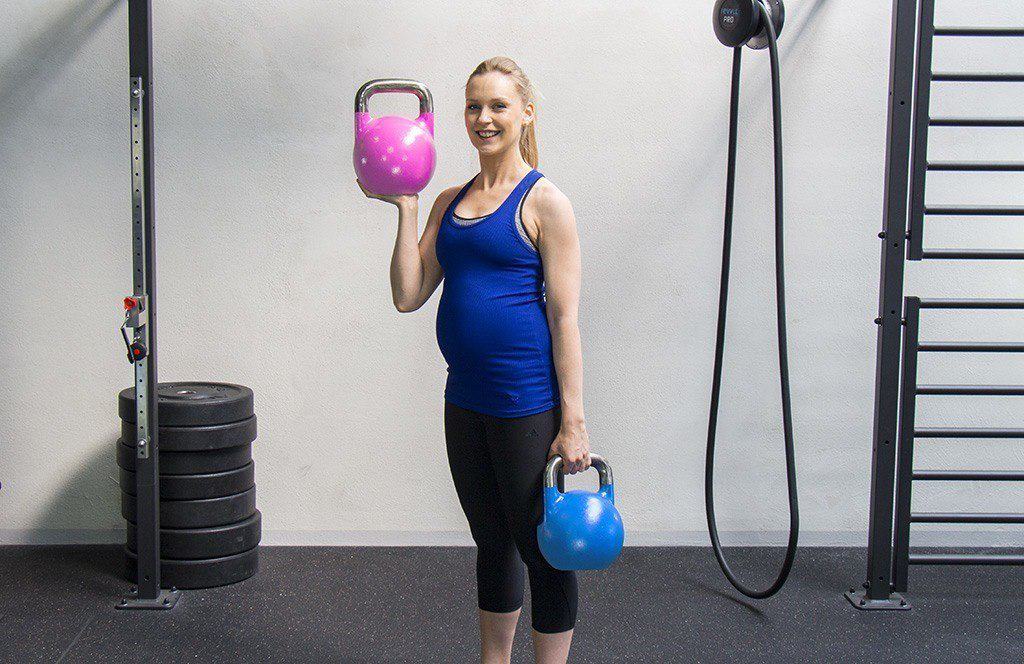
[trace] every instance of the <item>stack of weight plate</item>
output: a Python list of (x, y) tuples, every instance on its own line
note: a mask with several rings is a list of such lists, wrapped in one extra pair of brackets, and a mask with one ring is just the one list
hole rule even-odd
[[(261, 513), (256, 509), (252, 444), (257, 435), (252, 390), (244, 386), (220, 383), (177, 382), (160, 384), (158, 391), (161, 585), (182, 588), (206, 588), (238, 582), (253, 575), (257, 569), (258, 544), (261, 537)], [(119, 411), (123, 429), (117, 446), (123, 516), (127, 521), (126, 571), (131, 582), (137, 574), (136, 546), (136, 423), (134, 387), (119, 393)]]

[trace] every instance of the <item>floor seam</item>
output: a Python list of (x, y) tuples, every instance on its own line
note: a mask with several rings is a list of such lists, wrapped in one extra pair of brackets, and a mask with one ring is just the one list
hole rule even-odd
[(80, 629), (72, 641), (56, 661), (56, 664), (61, 664), (65, 659), (81, 636), (96, 618), (96, 614), (93, 614)]

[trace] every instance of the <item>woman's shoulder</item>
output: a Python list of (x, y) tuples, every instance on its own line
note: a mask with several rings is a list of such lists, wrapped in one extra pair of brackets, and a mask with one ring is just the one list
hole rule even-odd
[(434, 202), (434, 207), (437, 208), (446, 209), (456, 197), (461, 190), (463, 185), (453, 185), (455, 186), (448, 187), (439, 193)]
[(539, 179), (532, 188), (527, 198), (524, 207), (524, 214), (528, 211), (540, 219), (563, 215), (572, 212), (572, 206), (568, 197), (552, 182), (546, 176)]
[(457, 196), (457, 195), (462, 189), (466, 185), (462, 184), (462, 185), (457, 184), (448, 187), (443, 190), (438, 196), (438, 200), (445, 199), (449, 201)]

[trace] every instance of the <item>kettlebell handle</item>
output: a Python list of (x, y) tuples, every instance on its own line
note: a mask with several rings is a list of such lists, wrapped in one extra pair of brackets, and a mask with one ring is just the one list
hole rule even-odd
[(375, 79), (363, 84), (357, 92), (355, 100), (355, 112), (360, 113), (367, 113), (369, 97), (377, 93), (394, 92), (401, 92), (414, 94), (418, 97), (420, 115), (427, 113), (433, 113), (433, 104), (431, 94), (425, 85), (414, 80), (400, 79)]
[[(602, 456), (595, 454), (590, 454), (591, 465), (599, 472), (599, 478), (600, 486), (605, 486), (613, 484), (612, 468)], [(555, 487), (558, 475), (561, 471), (563, 459), (560, 455), (555, 455), (548, 461), (544, 475), (544, 487)]]

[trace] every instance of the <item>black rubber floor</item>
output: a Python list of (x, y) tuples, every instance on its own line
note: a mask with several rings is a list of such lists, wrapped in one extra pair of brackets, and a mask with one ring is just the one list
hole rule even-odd
[[(129, 587), (121, 578), (122, 550), (114, 546), (0, 547), (0, 662), (475, 662), (478, 648), (472, 548), (265, 547), (261, 551), (261, 569), (254, 578), (232, 587), (185, 593), (177, 608), (167, 612), (122, 612), (113, 607)], [(909, 613), (863, 613), (852, 609), (841, 593), (865, 574), (863, 550), (807, 548), (801, 551), (791, 581), (780, 596), (757, 604), (739, 601), (721, 577), (709, 550), (698, 548), (629, 548), (612, 570), (582, 575), (579, 621), (570, 662), (600, 662), (1020, 662), (1024, 660), (1024, 572), (1018, 568), (912, 568)], [(520, 621), (513, 662), (532, 662), (527, 607)], [(777, 562), (778, 551), (748, 549), (736, 553), (741, 568)]]

